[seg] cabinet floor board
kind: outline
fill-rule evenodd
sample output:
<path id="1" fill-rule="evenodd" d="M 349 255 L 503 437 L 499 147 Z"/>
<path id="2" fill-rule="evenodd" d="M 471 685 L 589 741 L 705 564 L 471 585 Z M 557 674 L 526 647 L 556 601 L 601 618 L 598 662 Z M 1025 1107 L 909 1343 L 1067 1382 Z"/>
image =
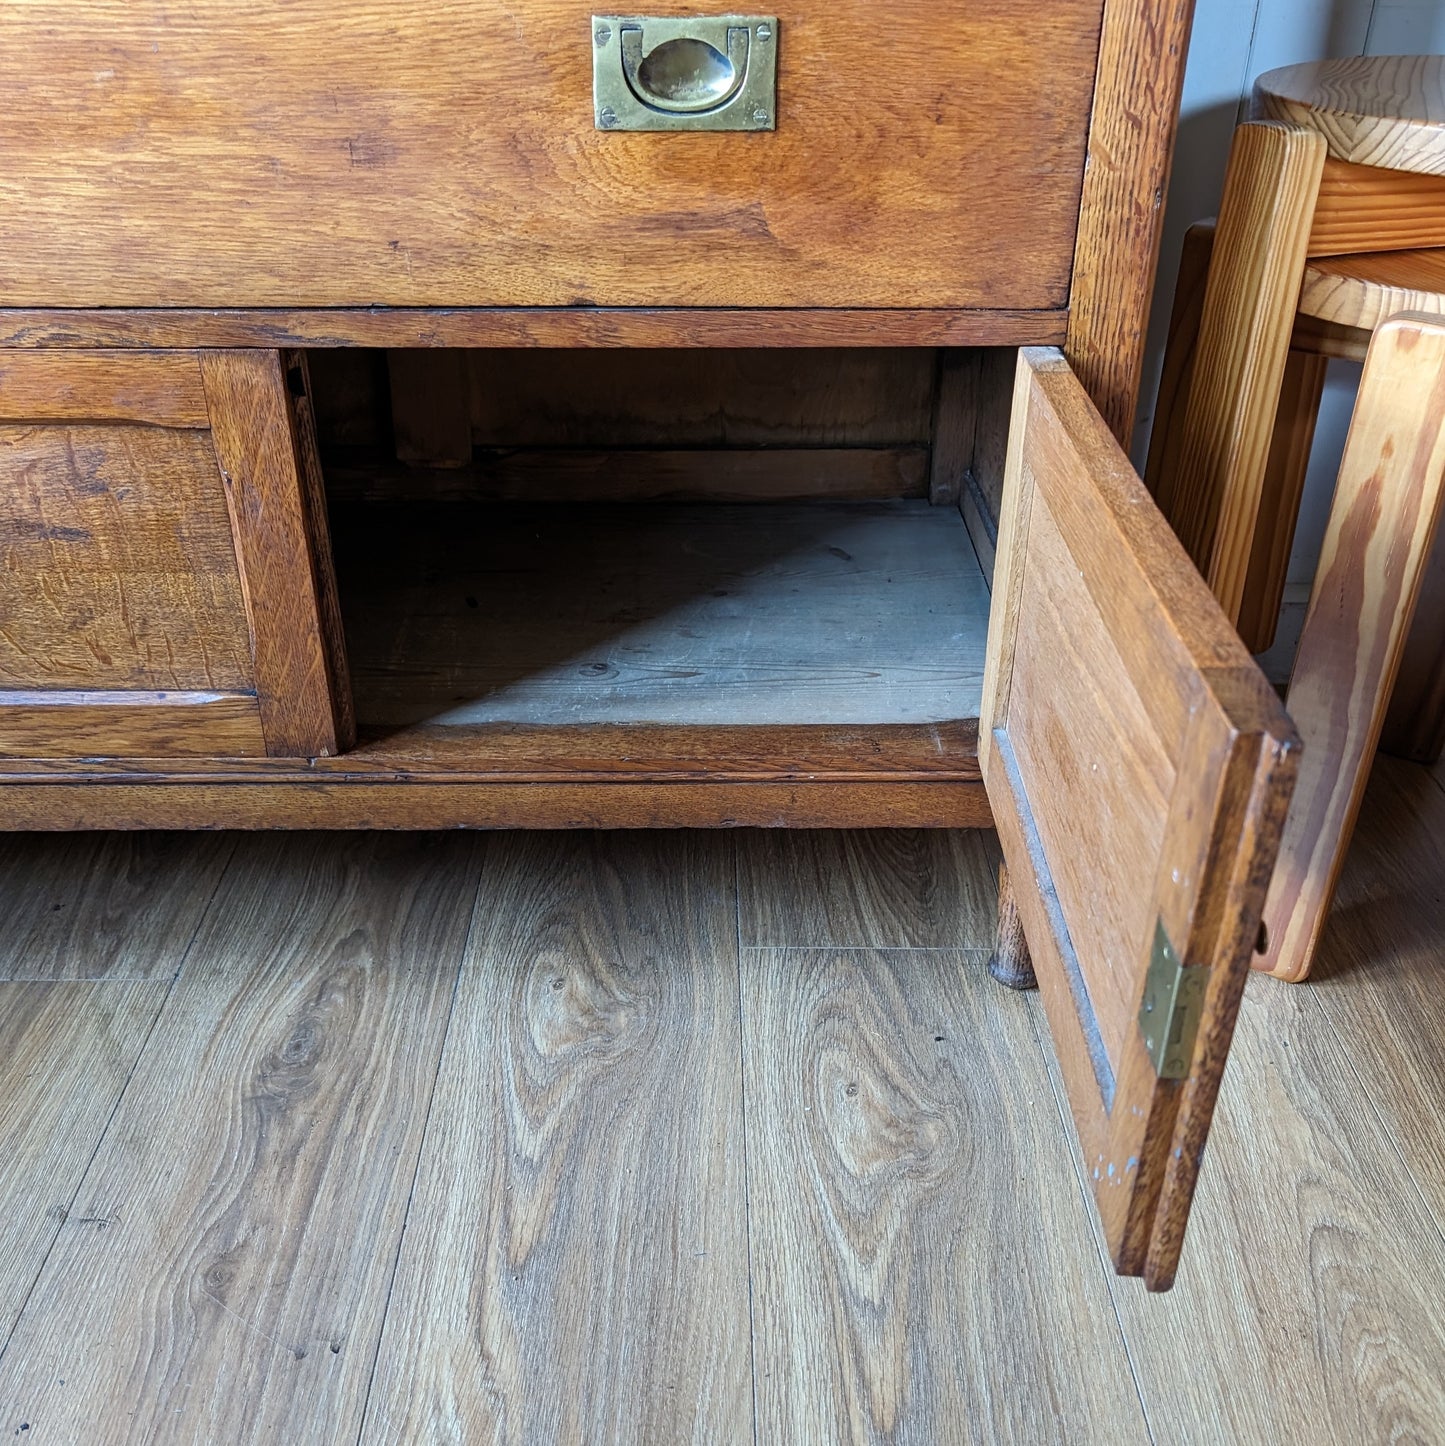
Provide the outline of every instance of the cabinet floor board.
<path id="1" fill-rule="evenodd" d="M 654 505 L 394 504 L 333 507 L 333 536 L 359 722 L 391 729 L 425 721 L 454 726 L 629 724 L 684 726 L 937 723 L 978 717 L 990 597 L 973 547 L 958 512 L 921 501 Z"/>
<path id="2" fill-rule="evenodd" d="M 0 1434 L 44 1442 L 488 1440 L 596 1439 L 807 1442 L 1073 1439 L 1319 1443 L 1445 1436 L 1445 1187 L 1441 892 L 1445 851 L 1445 769 L 1379 762 L 1314 983 L 1251 982 L 1175 1292 L 1159 1298 L 1107 1274 L 1047 1072 L 1054 1069 L 1036 1003 L 988 980 L 997 851 L 992 835 L 948 832 L 245 838 L 12 837 L 0 843 L 0 955 L 6 973 L 56 980 L 0 984 L 0 1330 L 19 1317 L 0 1363 Z"/>

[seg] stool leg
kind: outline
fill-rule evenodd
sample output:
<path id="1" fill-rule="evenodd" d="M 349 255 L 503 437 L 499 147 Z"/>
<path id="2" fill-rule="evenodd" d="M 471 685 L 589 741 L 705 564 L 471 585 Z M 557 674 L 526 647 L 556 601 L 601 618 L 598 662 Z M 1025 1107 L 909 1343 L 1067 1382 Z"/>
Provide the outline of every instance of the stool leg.
<path id="1" fill-rule="evenodd" d="M 1016 990 L 1034 989 L 1037 983 L 1017 907 L 1007 866 L 1001 863 L 999 873 L 999 910 L 996 948 L 988 964 L 989 972 L 996 981 Z"/>
<path id="2" fill-rule="evenodd" d="M 1369 350 L 1287 702 L 1304 744 L 1298 781 L 1265 911 L 1268 950 L 1258 964 L 1283 979 L 1298 980 L 1308 974 L 1351 834 L 1439 516 L 1445 467 L 1445 321 L 1398 316 L 1379 328 Z"/>
<path id="3" fill-rule="evenodd" d="M 1175 287 L 1159 386 L 1155 401 L 1144 480 L 1147 488 L 1168 516 L 1174 501 L 1174 484 L 1179 475 L 1179 456 L 1215 232 L 1213 219 L 1191 225 L 1185 233 Z"/>
<path id="4" fill-rule="evenodd" d="M 1259 508 L 1237 624 L 1246 647 L 1255 654 L 1267 650 L 1274 642 L 1326 374 L 1328 358 L 1292 349 L 1288 355 L 1268 460 L 1261 487 Z"/>
<path id="5" fill-rule="evenodd" d="M 1445 751 L 1445 536 L 1438 535 L 1425 576 L 1381 738 L 1381 750 L 1398 757 L 1429 764 L 1437 763 Z"/>
<path id="6" fill-rule="evenodd" d="M 1321 134 L 1271 123 L 1249 123 L 1236 129 L 1216 231 L 1182 433 L 1172 476 L 1159 478 L 1159 505 L 1232 621 L 1238 618 L 1304 266 L 1311 220 L 1327 147 Z"/>

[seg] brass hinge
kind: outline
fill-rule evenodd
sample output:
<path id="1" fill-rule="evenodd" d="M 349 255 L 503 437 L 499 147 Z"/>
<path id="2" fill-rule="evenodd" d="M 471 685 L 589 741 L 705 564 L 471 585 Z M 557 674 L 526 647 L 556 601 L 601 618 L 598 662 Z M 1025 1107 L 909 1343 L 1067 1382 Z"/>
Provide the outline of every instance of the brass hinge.
<path id="1" fill-rule="evenodd" d="M 1184 968 L 1160 920 L 1156 922 L 1156 932 L 1139 1015 L 1139 1025 L 1149 1057 L 1160 1079 L 1183 1079 L 1189 1075 L 1198 1031 L 1202 1017 L 1209 971 L 1203 967 Z"/>

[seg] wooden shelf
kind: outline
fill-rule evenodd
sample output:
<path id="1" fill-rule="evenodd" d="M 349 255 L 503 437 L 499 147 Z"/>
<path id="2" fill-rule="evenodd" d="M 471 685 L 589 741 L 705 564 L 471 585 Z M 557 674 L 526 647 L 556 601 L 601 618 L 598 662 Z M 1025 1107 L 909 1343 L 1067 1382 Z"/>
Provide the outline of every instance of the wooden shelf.
<path id="1" fill-rule="evenodd" d="M 441 729 L 633 727 L 646 730 L 917 725 L 924 731 L 978 717 L 990 595 L 958 512 L 917 501 L 734 505 L 697 504 L 569 505 L 372 504 L 334 509 L 333 536 L 359 724 L 373 735 L 422 724 Z M 681 753 L 708 754 L 682 739 Z M 878 746 L 859 732 L 872 759 Z"/>

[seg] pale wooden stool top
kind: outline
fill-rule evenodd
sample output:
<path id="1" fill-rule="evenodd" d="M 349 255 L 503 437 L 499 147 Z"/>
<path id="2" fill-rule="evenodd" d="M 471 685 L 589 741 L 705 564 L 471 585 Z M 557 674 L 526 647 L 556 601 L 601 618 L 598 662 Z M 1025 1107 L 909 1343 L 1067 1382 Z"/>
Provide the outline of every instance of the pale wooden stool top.
<path id="1" fill-rule="evenodd" d="M 1307 264 L 1298 307 L 1299 313 L 1338 325 L 1372 331 L 1388 317 L 1403 312 L 1445 316 L 1445 248 L 1316 258 Z"/>
<path id="2" fill-rule="evenodd" d="M 1268 72 L 1255 81 L 1252 109 L 1253 117 L 1288 122 L 1323 133 L 1334 159 L 1391 170 L 1445 175 L 1445 56 L 1385 56 L 1348 58 L 1295 65 Z"/>

